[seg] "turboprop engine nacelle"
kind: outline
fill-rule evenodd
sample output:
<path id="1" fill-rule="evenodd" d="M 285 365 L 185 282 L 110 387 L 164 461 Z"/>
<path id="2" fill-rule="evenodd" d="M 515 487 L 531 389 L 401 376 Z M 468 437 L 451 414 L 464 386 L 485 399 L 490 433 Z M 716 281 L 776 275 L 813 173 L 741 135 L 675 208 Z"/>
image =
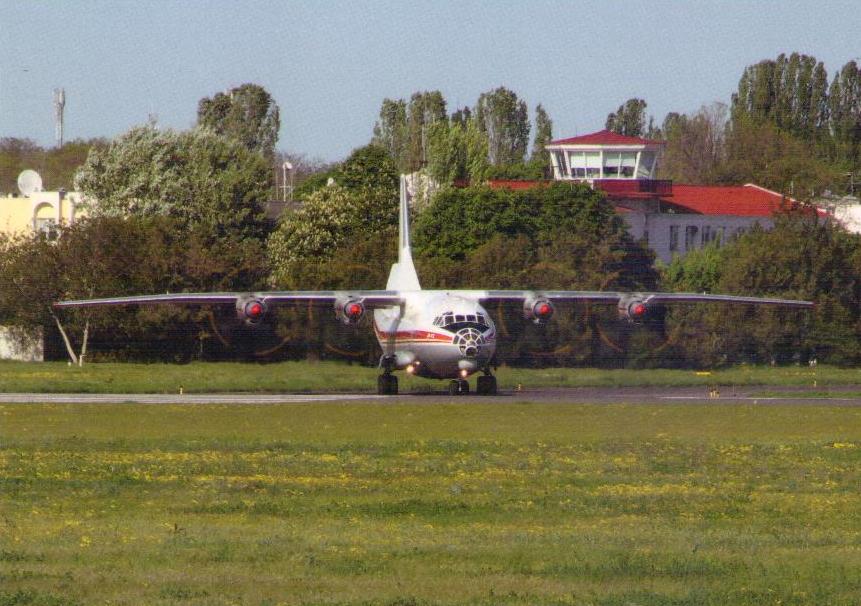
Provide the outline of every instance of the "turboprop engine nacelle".
<path id="1" fill-rule="evenodd" d="M 363 302 L 359 298 L 345 297 L 336 299 L 335 308 L 336 317 L 346 325 L 355 325 L 361 320 L 364 315 L 366 310 Z"/>
<path id="2" fill-rule="evenodd" d="M 267 312 L 267 306 L 262 300 L 255 297 L 245 297 L 237 299 L 236 308 L 238 318 L 248 325 L 255 325 L 261 323 Z"/>
<path id="3" fill-rule="evenodd" d="M 647 319 L 651 310 L 651 306 L 641 297 L 637 296 L 625 297 L 619 300 L 618 309 L 620 317 L 625 319 L 630 322 L 636 324 L 641 324 Z"/>
<path id="4" fill-rule="evenodd" d="M 546 298 L 540 296 L 536 298 L 530 298 L 525 300 L 523 309 L 524 315 L 524 319 L 529 320 L 536 324 L 543 324 L 549 321 L 555 311 L 553 304 Z"/>

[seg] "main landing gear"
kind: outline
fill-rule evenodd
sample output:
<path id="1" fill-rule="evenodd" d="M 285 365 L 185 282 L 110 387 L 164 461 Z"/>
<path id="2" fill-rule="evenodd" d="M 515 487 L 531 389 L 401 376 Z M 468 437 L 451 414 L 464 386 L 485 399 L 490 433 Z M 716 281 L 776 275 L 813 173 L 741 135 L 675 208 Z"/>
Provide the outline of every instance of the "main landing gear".
<path id="1" fill-rule="evenodd" d="M 450 381 L 448 389 L 449 395 L 467 395 L 469 392 L 469 384 L 467 380 L 463 379 L 454 379 Z"/>
<path id="2" fill-rule="evenodd" d="M 398 380 L 396 376 L 392 374 L 392 362 L 384 358 L 381 362 L 384 372 L 378 376 L 378 395 L 398 395 Z"/>

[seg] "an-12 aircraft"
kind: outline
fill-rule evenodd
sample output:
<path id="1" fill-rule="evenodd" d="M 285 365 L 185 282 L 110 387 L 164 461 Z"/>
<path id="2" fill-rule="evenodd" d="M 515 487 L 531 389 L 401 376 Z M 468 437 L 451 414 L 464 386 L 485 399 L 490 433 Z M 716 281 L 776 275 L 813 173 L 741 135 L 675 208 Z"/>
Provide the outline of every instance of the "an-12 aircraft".
<path id="1" fill-rule="evenodd" d="M 524 318 L 535 323 L 545 323 L 553 316 L 556 302 L 583 301 L 617 305 L 620 316 L 632 322 L 644 319 L 652 306 L 677 303 L 722 302 L 802 308 L 813 307 L 811 302 L 785 299 L 688 293 L 531 290 L 422 290 L 412 259 L 409 228 L 409 206 L 404 184 L 402 179 L 399 218 L 399 254 L 397 262 L 392 265 L 385 290 L 319 291 L 276 291 L 252 293 L 189 293 L 133 296 L 63 301 L 54 304 L 56 308 L 132 305 L 172 304 L 202 305 L 209 304 L 234 304 L 239 318 L 250 324 L 260 323 L 274 305 L 301 303 L 331 307 L 339 320 L 348 325 L 356 325 L 369 310 L 373 311 L 373 328 L 383 352 L 380 361 L 381 373 L 378 378 L 378 394 L 397 395 L 398 383 L 395 370 L 433 379 L 450 379 L 449 391 L 452 395 L 469 393 L 468 376 L 482 371 L 477 380 L 477 393 L 494 394 L 497 390 L 496 378 L 490 372 L 496 347 L 497 333 L 494 323 L 484 305 L 502 302 L 515 302 L 522 305 Z"/>

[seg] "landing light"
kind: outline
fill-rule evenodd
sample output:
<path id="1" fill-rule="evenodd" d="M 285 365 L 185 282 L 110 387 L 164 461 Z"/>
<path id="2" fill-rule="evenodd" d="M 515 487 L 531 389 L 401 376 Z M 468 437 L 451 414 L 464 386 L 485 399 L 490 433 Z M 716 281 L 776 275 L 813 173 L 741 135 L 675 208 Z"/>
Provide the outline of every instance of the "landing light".
<path id="1" fill-rule="evenodd" d="M 465 379 L 468 375 L 469 374 L 467 369 L 462 369 L 460 372 L 461 377 Z"/>
<path id="2" fill-rule="evenodd" d="M 415 372 L 415 368 L 414 365 L 410 364 L 405 369 L 405 370 L 408 374 L 412 374 Z"/>

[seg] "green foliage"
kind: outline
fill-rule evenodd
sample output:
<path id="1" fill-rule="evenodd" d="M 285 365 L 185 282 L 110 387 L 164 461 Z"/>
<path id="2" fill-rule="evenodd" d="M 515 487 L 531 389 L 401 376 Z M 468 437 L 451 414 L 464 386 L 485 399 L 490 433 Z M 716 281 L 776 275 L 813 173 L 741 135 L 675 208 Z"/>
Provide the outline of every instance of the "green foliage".
<path id="1" fill-rule="evenodd" d="M 503 86 L 481 94 L 476 104 L 474 114 L 479 131 L 487 137 L 488 153 L 488 162 L 495 166 L 520 163 L 524 161 L 528 145 L 530 128 L 526 103 L 518 98 L 517 94 Z"/>
<path id="2" fill-rule="evenodd" d="M 407 116 L 407 105 L 403 99 L 394 100 L 386 98 L 382 103 L 378 120 L 374 128 L 373 144 L 383 147 L 398 164 L 398 169 L 403 170 L 406 166 L 401 166 L 405 159 L 408 145 Z"/>
<path id="3" fill-rule="evenodd" d="M 198 106 L 198 125 L 213 130 L 216 134 L 237 140 L 250 151 L 261 154 L 268 159 L 273 159 L 280 128 L 280 110 L 272 97 L 262 86 L 246 83 L 225 93 L 217 93 L 211 98 L 206 97 L 200 100 Z"/>
<path id="4" fill-rule="evenodd" d="M 237 141 L 219 136 L 207 130 L 196 129 L 182 132 L 168 130 L 160 131 L 147 127 L 137 127 L 117 139 L 106 149 L 93 149 L 77 177 L 80 191 L 99 202 L 92 212 L 106 216 L 172 217 L 193 230 L 209 234 L 213 239 L 221 237 L 262 238 L 265 234 L 263 209 L 272 186 L 272 172 L 268 163 L 261 155 L 250 151 Z"/>
<path id="5" fill-rule="evenodd" d="M 861 240 L 829 222 L 817 221 L 815 215 L 793 214 L 779 217 L 773 230 L 754 229 L 723 249 L 709 247 L 673 261 L 664 273 L 664 289 L 782 297 L 815 301 L 818 307 L 812 312 L 781 309 L 755 309 L 743 306 L 697 306 L 691 309 L 673 308 L 668 322 L 669 330 L 677 344 L 672 355 L 706 365 L 743 361 L 769 362 L 814 357 L 834 363 L 856 363 L 861 357 L 859 345 L 859 299 L 861 292 Z"/>
<path id="6" fill-rule="evenodd" d="M 721 276 L 731 250 L 726 247 L 722 248 L 713 243 L 705 247 L 688 252 L 683 256 L 674 256 L 670 264 L 663 268 L 662 281 L 665 288 L 674 291 L 682 292 L 713 293 L 718 292 Z"/>
<path id="7" fill-rule="evenodd" d="M 816 157 L 814 147 L 768 122 L 756 122 L 747 118 L 743 118 L 736 121 L 726 139 L 726 159 L 718 168 L 718 181 L 725 183 L 739 183 L 752 182 L 799 199 L 810 199 L 839 178 L 834 168 Z"/>
<path id="8" fill-rule="evenodd" d="M 467 178 L 467 149 L 466 134 L 463 126 L 457 122 L 448 123 L 440 120 L 432 126 L 429 132 L 429 153 L 428 174 L 440 184 L 450 184 L 458 180 L 463 180 Z"/>
<path id="9" fill-rule="evenodd" d="M 377 188 L 397 190 L 399 186 L 399 174 L 392 158 L 385 148 L 371 144 L 354 150 L 341 166 L 335 177 L 336 183 L 350 189 Z"/>
<path id="10" fill-rule="evenodd" d="M 715 103 L 708 107 L 704 107 L 691 116 L 669 113 L 662 124 L 662 134 L 666 142 L 659 166 L 662 178 L 668 178 L 682 183 L 711 184 L 718 180 L 725 159 L 726 149 L 725 131 L 727 121 L 725 104 Z M 752 177 L 741 182 L 757 181 Z M 745 163 L 738 163 L 742 168 Z"/>
<path id="11" fill-rule="evenodd" d="M 524 235 L 536 243 L 547 242 L 550 234 L 557 230 L 567 230 L 599 239 L 610 233 L 625 234 L 621 221 L 599 193 L 586 186 L 558 183 L 519 191 L 502 189 L 496 190 L 484 186 L 465 188 L 449 188 L 437 194 L 430 207 L 418 217 L 414 227 L 414 245 L 422 255 L 462 259 L 497 233 L 509 236 Z"/>
<path id="12" fill-rule="evenodd" d="M 609 114 L 606 121 L 605 128 L 619 134 L 634 137 L 643 137 L 646 124 L 646 118 L 645 111 L 647 104 L 644 99 L 632 98 L 627 100 L 624 104 L 620 105 L 616 112 Z"/>
<path id="13" fill-rule="evenodd" d="M 530 174 L 536 174 L 538 179 L 549 176 L 550 166 L 550 154 L 544 147 L 549 144 L 553 138 L 552 125 L 552 121 L 543 106 L 539 103 L 536 107 L 535 112 L 535 133 L 531 155 L 528 164 L 532 170 Z"/>
<path id="14" fill-rule="evenodd" d="M 437 122 L 446 121 L 446 102 L 442 95 L 439 91 L 413 93 L 409 103 L 407 123 L 408 138 L 407 143 L 405 172 L 413 172 L 426 167 L 429 159 L 428 130 Z"/>
<path id="15" fill-rule="evenodd" d="M 833 135 L 834 158 L 838 161 L 844 161 L 857 168 L 861 162 L 861 68 L 854 59 L 846 64 L 834 78 L 830 87 L 828 97 L 828 106 L 831 128 Z"/>
<path id="16" fill-rule="evenodd" d="M 8 286 L 0 291 L 0 322 L 25 329 L 39 328 L 54 329 L 55 317 L 50 304 L 63 299 L 190 291 L 256 290 L 262 286 L 266 268 L 256 240 L 223 238 L 213 242 L 208 234 L 191 231 L 170 218 L 94 217 L 61 229 L 59 238 L 51 243 L 39 235 L 3 240 L 0 262 L 0 281 Z M 120 308 L 57 312 L 56 319 L 64 325 L 73 341 L 79 338 L 85 326 L 89 327 L 96 357 L 102 353 L 117 357 L 184 359 L 202 353 L 200 337 L 205 331 L 198 322 L 207 316 L 199 310 L 183 307 L 164 306 L 156 308 Z"/>
<path id="17" fill-rule="evenodd" d="M 732 97 L 732 115 L 734 123 L 746 117 L 756 122 L 770 122 L 780 129 L 810 141 L 818 140 L 828 132 L 828 113 L 827 76 L 823 64 L 814 57 L 793 52 L 789 57 L 781 53 L 776 60 L 765 60 L 746 68 L 740 80 L 737 93 Z"/>
<path id="18" fill-rule="evenodd" d="M 365 187 L 351 190 L 339 184 L 317 190 L 307 197 L 303 205 L 297 210 L 285 215 L 275 232 L 270 236 L 267 249 L 272 271 L 271 283 L 276 286 L 308 289 L 323 286 L 320 282 L 310 284 L 297 282 L 307 265 L 315 263 L 332 264 L 337 250 L 350 242 L 382 231 L 397 224 L 398 207 L 397 192 L 391 188 L 377 187 Z M 344 265 L 338 265 L 332 270 L 344 270 Z"/>
<path id="19" fill-rule="evenodd" d="M 28 169 L 36 170 L 42 178 L 44 189 L 50 191 L 63 188 L 70 191 L 74 189 L 74 175 L 78 168 L 85 162 L 90 149 L 94 147 L 102 148 L 107 146 L 107 141 L 103 139 L 75 140 L 64 143 L 63 147 L 44 149 L 28 139 L 0 138 L 0 192 L 5 193 L 17 192 L 17 178 L 21 171 Z"/>

